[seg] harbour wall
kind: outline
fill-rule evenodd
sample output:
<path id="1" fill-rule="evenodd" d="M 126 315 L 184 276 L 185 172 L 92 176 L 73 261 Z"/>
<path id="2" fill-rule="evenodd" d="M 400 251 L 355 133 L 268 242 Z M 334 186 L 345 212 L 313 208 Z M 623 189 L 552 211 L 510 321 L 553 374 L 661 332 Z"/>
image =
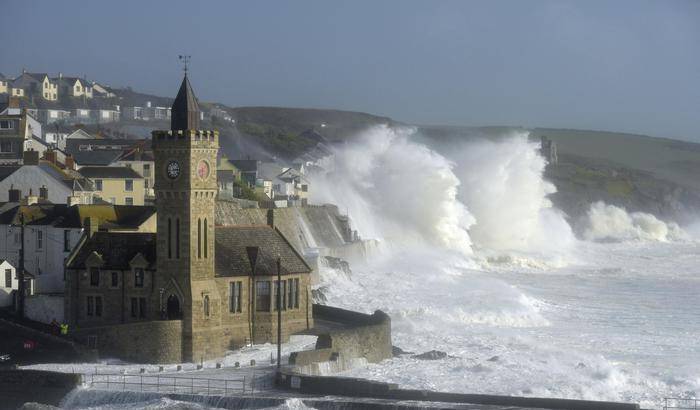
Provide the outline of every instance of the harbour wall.
<path id="1" fill-rule="evenodd" d="M 323 373 L 324 368 L 333 371 L 341 371 L 350 367 L 359 360 L 372 363 L 376 363 L 392 357 L 391 326 L 390 316 L 381 311 L 376 311 L 371 315 L 318 304 L 313 304 L 313 318 L 318 323 L 333 323 L 328 328 L 318 333 L 316 346 L 314 350 L 295 352 L 290 355 L 289 363 L 294 366 L 297 372 L 308 374 L 316 374 Z"/>

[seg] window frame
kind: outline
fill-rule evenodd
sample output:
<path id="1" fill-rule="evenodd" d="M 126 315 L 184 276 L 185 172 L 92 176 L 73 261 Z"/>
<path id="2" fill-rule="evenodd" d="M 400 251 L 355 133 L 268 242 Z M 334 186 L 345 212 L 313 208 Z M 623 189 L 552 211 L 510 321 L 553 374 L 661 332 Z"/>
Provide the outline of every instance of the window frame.
<path id="1" fill-rule="evenodd" d="M 133 268 L 134 280 L 134 287 L 137 288 L 144 288 L 145 284 L 145 270 L 144 268 L 136 267 L 137 268 Z"/>
<path id="2" fill-rule="evenodd" d="M 271 284 L 269 280 L 258 280 L 255 284 L 255 308 L 256 312 L 270 312 L 271 304 Z"/>

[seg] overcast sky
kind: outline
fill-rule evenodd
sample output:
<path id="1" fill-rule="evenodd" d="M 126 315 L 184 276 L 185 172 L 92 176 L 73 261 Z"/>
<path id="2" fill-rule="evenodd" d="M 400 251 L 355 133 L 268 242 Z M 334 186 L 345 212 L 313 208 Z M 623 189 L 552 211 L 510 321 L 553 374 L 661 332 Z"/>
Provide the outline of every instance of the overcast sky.
<path id="1" fill-rule="evenodd" d="M 636 0 L 392 1 L 179 1 L 16 1 L 2 0 L 2 22 L 0 26 L 0 73 L 14 77 L 22 70 L 81 75 L 113 86 L 128 86 L 146 92 L 173 97 L 182 78 L 177 54 L 192 54 L 191 80 L 199 99 L 237 106 L 252 105 L 330 108 L 371 112 L 407 122 L 425 124 L 546 126 L 623 131 L 700 140 L 700 0 Z"/>

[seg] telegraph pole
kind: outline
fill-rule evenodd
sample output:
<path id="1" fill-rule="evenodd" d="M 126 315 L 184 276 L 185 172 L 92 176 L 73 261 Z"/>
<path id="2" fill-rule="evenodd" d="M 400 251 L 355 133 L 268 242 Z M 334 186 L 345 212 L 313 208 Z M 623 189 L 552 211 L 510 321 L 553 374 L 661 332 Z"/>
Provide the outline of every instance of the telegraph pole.
<path id="1" fill-rule="evenodd" d="M 25 270 L 24 266 L 25 252 L 25 220 L 24 215 L 20 205 L 20 231 L 21 243 L 19 253 L 19 260 L 17 273 L 18 283 L 18 303 L 17 314 L 19 319 L 24 319 L 25 295 Z"/>
<path id="2" fill-rule="evenodd" d="M 277 272 L 277 338 L 277 368 L 278 376 L 281 368 L 281 352 L 282 322 L 281 318 L 282 314 L 282 298 L 281 291 L 282 293 L 281 278 L 281 258 L 278 257 L 276 262 Z"/>

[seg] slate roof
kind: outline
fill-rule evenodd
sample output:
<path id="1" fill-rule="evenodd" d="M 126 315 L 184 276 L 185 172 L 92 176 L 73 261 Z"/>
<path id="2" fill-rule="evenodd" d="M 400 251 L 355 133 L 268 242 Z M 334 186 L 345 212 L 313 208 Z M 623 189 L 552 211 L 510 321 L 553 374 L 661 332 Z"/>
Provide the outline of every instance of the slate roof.
<path id="1" fill-rule="evenodd" d="M 189 82 L 187 75 L 185 75 L 177 95 L 173 103 L 171 111 L 171 130 L 175 131 L 180 130 L 196 130 L 200 129 L 200 109 L 195 95 Z"/>
<path id="2" fill-rule="evenodd" d="M 259 253 L 256 274 L 261 275 L 276 275 L 276 258 L 280 256 L 284 273 L 311 273 L 311 268 L 307 265 L 302 256 L 297 253 L 280 231 L 264 225 L 256 226 L 217 226 L 215 243 L 216 271 L 216 276 L 244 276 L 251 275 L 251 267 L 247 251 L 248 247 L 259 247 Z"/>
<path id="3" fill-rule="evenodd" d="M 95 217 L 99 219 L 100 228 L 107 229 L 136 229 L 156 212 L 155 207 L 147 206 L 114 205 L 110 204 L 98 205 L 85 205 L 69 206 L 65 204 L 49 204 L 21 205 L 17 203 L 6 203 L 7 206 L 0 207 L 0 224 L 18 224 L 20 213 L 25 214 L 25 224 L 30 225 L 48 225 L 60 228 L 82 228 L 86 217 Z"/>
<path id="4" fill-rule="evenodd" d="M 109 165 L 123 155 L 124 150 L 143 142 L 143 140 L 113 139 L 97 139 L 67 138 L 65 151 L 72 156 L 77 164 L 82 165 Z"/>
<path id="5" fill-rule="evenodd" d="M 83 167 L 78 170 L 79 173 L 88 178 L 113 178 L 136 179 L 142 179 L 144 178 L 131 168 L 127 167 L 107 166 L 90 166 L 86 167 Z"/>
<path id="6" fill-rule="evenodd" d="M 0 181 L 1 181 L 13 174 L 16 171 L 20 168 L 21 168 L 21 165 L 3 165 L 5 166 L 0 166 Z"/>
<path id="7" fill-rule="evenodd" d="M 259 160 L 249 159 L 229 159 L 228 161 L 232 164 L 242 172 L 257 172 Z"/>
<path id="8" fill-rule="evenodd" d="M 141 253 L 149 264 L 148 268 L 154 269 L 156 264 L 156 233 L 131 233 L 109 232 L 97 232 L 83 244 L 77 253 L 72 259 L 67 267 L 70 269 L 85 269 L 85 262 L 94 251 L 101 256 L 104 262 L 103 269 L 125 270 L 130 269 L 129 263 L 137 254 Z"/>

